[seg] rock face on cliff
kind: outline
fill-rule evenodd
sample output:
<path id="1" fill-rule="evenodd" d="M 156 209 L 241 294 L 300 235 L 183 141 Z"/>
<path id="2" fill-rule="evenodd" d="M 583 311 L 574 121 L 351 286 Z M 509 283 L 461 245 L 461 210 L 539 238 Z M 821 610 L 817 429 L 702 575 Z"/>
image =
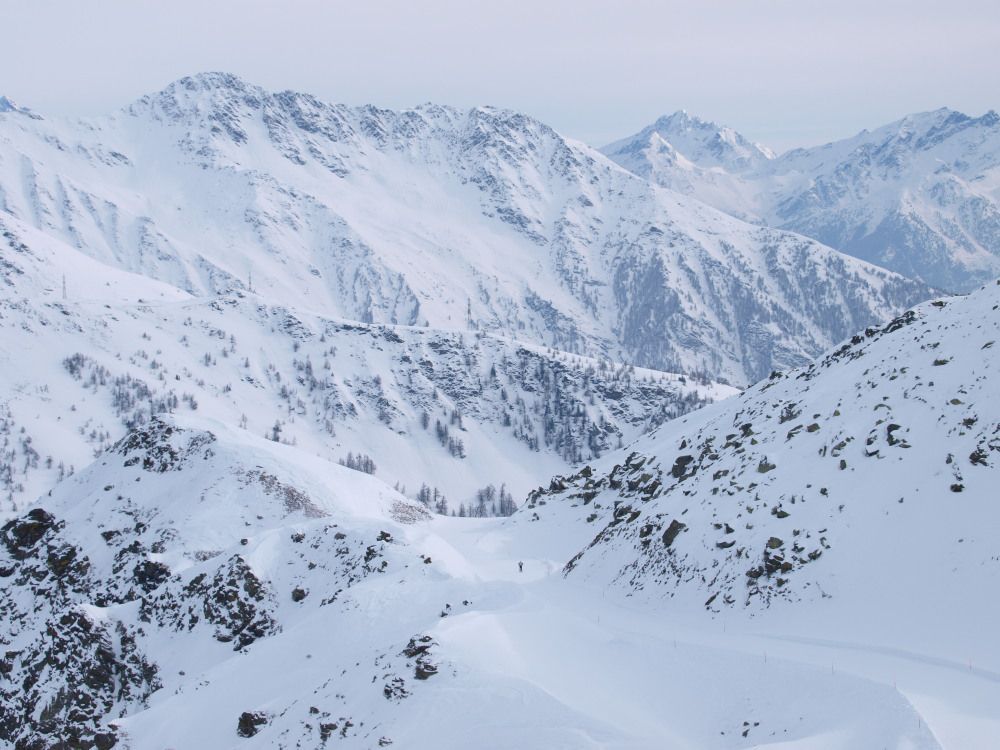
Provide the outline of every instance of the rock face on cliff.
<path id="1" fill-rule="evenodd" d="M 151 697 L 199 690 L 196 676 L 232 659 L 252 660 L 258 641 L 281 640 L 286 629 L 294 629 L 306 612 L 333 624 L 351 599 L 351 588 L 371 577 L 390 577 L 421 560 L 399 544 L 400 528 L 431 517 L 427 509 L 360 472 L 301 456 L 296 450 L 224 428 L 156 419 L 110 447 L 95 464 L 64 482 L 29 511 L 11 518 L 0 530 L 0 609 L 3 613 L 0 722 L 5 738 L 18 748 L 129 746 L 128 735 L 117 720 L 147 710 Z M 238 714 L 219 719 L 236 727 Z"/>

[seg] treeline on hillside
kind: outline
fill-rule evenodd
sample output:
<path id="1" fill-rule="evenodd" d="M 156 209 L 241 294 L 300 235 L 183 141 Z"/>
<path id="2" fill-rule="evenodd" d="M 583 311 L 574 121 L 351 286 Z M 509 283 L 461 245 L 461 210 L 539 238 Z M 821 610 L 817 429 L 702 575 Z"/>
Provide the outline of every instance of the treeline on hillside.
<path id="1" fill-rule="evenodd" d="M 417 494 L 417 499 L 430 510 L 440 515 L 448 515 L 456 517 L 472 517 L 481 518 L 513 515 L 517 508 L 513 497 L 503 483 L 498 490 L 493 483 L 477 491 L 473 500 L 468 503 L 460 503 L 457 508 L 451 507 L 443 493 L 436 487 L 432 488 L 423 483 Z"/>

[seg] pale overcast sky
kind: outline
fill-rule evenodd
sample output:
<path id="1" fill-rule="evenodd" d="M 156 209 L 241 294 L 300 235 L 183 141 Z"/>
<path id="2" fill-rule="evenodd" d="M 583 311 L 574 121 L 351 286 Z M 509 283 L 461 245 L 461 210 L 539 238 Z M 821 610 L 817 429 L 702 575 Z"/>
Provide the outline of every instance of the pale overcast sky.
<path id="1" fill-rule="evenodd" d="M 0 0 L 0 92 L 42 113 L 92 115 L 108 112 L 183 75 L 206 70 L 227 70 L 268 88 L 305 90 L 330 101 L 401 108 L 428 101 L 460 105 L 491 104 L 523 110 L 569 135 L 597 146 L 636 131 L 664 113 L 680 109 L 732 126 L 775 150 L 824 142 L 886 123 L 905 114 L 946 106 L 977 115 L 1000 106 L 1000 0 L 622 0 L 478 1 L 317 0 Z"/>

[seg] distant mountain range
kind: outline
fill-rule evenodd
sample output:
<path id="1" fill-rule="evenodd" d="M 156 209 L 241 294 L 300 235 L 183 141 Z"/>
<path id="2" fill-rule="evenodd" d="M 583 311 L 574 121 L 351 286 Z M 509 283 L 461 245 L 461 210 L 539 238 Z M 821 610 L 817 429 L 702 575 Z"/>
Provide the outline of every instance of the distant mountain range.
<path id="1" fill-rule="evenodd" d="M 797 232 L 847 253 L 947 291 L 965 292 L 1000 274 L 1000 115 L 991 111 L 977 119 L 946 108 L 909 116 L 875 130 L 823 146 L 793 150 L 778 156 L 729 129 L 681 112 L 660 119 L 633 136 L 609 145 L 601 150 L 625 168 L 661 186 L 691 196 L 744 220 Z"/>

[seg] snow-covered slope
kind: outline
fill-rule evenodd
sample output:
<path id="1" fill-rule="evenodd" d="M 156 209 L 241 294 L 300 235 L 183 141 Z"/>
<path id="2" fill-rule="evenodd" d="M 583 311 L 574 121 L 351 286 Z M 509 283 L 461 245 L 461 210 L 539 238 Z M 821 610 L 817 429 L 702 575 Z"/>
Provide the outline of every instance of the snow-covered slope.
<path id="1" fill-rule="evenodd" d="M 993 394 L 1000 285 L 966 297 L 937 302 L 859 335 L 807 369 L 773 377 L 742 394 L 671 422 L 571 478 L 557 478 L 508 520 L 436 517 L 374 476 L 341 467 L 297 445 L 283 445 L 209 417 L 208 394 L 193 413 L 150 418 L 0 528 L 0 731 L 17 747 L 320 747 L 507 748 L 710 748 L 988 750 L 996 735 L 998 649 L 986 624 L 996 619 L 995 457 L 1000 419 Z M 200 354 L 202 304 L 139 278 L 131 292 L 144 300 L 102 308 L 114 343 L 115 318 L 127 319 L 168 343 L 181 335 Z M 48 348 L 79 326 L 86 302 L 63 303 L 55 284 L 35 308 L 3 308 Z M 396 334 L 417 358 L 406 328 L 350 324 L 365 346 L 353 349 L 340 325 L 327 322 L 323 334 L 354 356 L 371 356 Z M 44 254 L 22 248 L 7 271 L 11 289 L 34 278 Z M 187 388 L 239 359 L 238 353 L 176 371 Z M 269 351 L 277 351 L 288 313 L 262 305 Z M 77 403 L 83 413 L 104 396 L 99 373 Z M 213 301 L 221 311 L 259 302 L 233 295 Z M 171 309 L 186 310 L 192 324 L 173 331 Z M 41 393 L 73 393 L 73 374 Z M 244 310 L 237 346 L 255 339 Z M 293 331 L 308 331 L 321 320 L 301 315 Z M 420 331 L 434 342 L 458 335 Z M 186 363 L 178 348 L 161 352 Z M 313 339 L 301 335 L 299 357 Z"/>
<path id="2" fill-rule="evenodd" d="M 475 331 L 461 332 L 335 320 L 274 303 L 240 290 L 213 298 L 197 298 L 168 285 L 107 266 L 9 218 L 0 217 L 0 241 L 6 249 L 0 260 L 0 339 L 0 509 L 25 506 L 66 474 L 83 467 L 131 428 L 163 412 L 197 413 L 333 461 L 369 457 L 367 469 L 413 496 L 425 485 L 443 492 L 451 510 L 470 505 L 477 491 L 491 485 L 522 496 L 544 476 L 562 472 L 629 441 L 664 421 L 736 390 L 678 376 L 569 355 Z"/>
<path id="3" fill-rule="evenodd" d="M 993 394 L 1000 286 L 933 304 L 862 333 L 807 369 L 774 377 L 741 395 L 665 425 L 626 450 L 535 495 L 512 519 L 438 518 L 373 478 L 201 417 L 153 419 L 0 529 L 0 607 L 4 656 L 0 664 L 0 729 L 21 747 L 49 747 L 61 742 L 102 748 L 229 747 L 459 748 L 475 742 L 486 748 L 710 748 L 988 750 L 996 736 L 998 649 L 987 624 L 996 619 L 995 472 L 999 418 Z"/>
<path id="4" fill-rule="evenodd" d="M 976 119 L 950 109 L 912 115 L 870 132 L 819 147 L 794 150 L 775 158 L 733 131 L 679 113 L 601 150 L 627 169 L 658 184 L 691 195 L 742 219 L 799 232 L 847 253 L 943 289 L 966 291 L 1000 274 L 1000 116 L 991 111 Z"/>
<path id="5" fill-rule="evenodd" d="M 966 297 L 931 302 L 880 327 L 868 328 L 809 367 L 771 377 L 738 396 L 672 422 L 600 465 L 535 493 L 529 504 L 538 517 L 574 515 L 592 524 L 592 539 L 565 567 L 569 576 L 612 583 L 636 598 L 669 603 L 670 609 L 701 609 L 724 616 L 755 616 L 770 624 L 809 621 L 812 635 L 862 632 L 872 641 L 904 643 L 925 653 L 958 649 L 997 658 L 996 643 L 981 628 L 997 616 L 996 582 L 1000 567 L 995 532 L 1000 526 L 996 491 L 1000 461 L 1000 409 L 995 382 L 1000 364 L 1000 285 L 992 283 Z"/>
<path id="6" fill-rule="evenodd" d="M 569 549 L 580 542 L 579 527 L 533 522 L 514 529 L 500 520 L 434 517 L 372 478 L 221 425 L 174 418 L 132 432 L 95 462 L 0 530 L 0 615 L 4 623 L 0 683 L 0 729 L 17 747 L 216 748 L 344 747 L 483 748 L 747 748 L 760 745 L 837 750 L 881 745 L 929 750 L 941 747 L 909 699 L 889 686 L 801 661 L 761 658 L 754 648 L 686 636 L 656 620 L 568 586 L 557 572 Z"/>
<path id="7" fill-rule="evenodd" d="M 703 373 L 743 386 L 780 367 L 798 365 L 855 330 L 930 295 L 926 287 L 852 260 L 799 236 L 744 224 L 690 199 L 652 187 L 588 148 L 521 114 L 484 107 L 465 111 L 431 104 L 400 112 L 326 104 L 304 93 L 270 93 L 227 74 L 203 74 L 177 82 L 112 116 L 87 122 L 32 119 L 21 112 L 0 113 L 0 210 L 104 263 L 160 280 L 198 296 L 252 288 L 270 302 L 357 321 L 479 330 L 568 351 L 674 372 Z"/>
<path id="8" fill-rule="evenodd" d="M 212 681 L 195 677 L 220 670 L 260 638 L 295 644 L 304 612 L 321 613 L 328 623 L 361 604 L 350 596 L 350 588 L 370 577 L 398 576 L 398 568 L 421 563 L 416 554 L 396 554 L 393 538 L 407 525 L 430 516 L 423 506 L 394 492 L 376 479 L 216 424 L 211 431 L 191 424 L 155 420 L 118 443 L 88 469 L 62 484 L 39 506 L 0 530 L 5 654 L 0 692 L 0 726 L 5 740 L 17 747 L 112 747 L 123 737 L 104 722 L 145 707 L 151 695 L 169 705 L 190 691 L 193 698 Z M 194 729 L 178 747 L 221 747 L 237 737 L 238 711 L 213 727 L 185 710 L 186 723 L 166 709 L 159 720 Z M 340 668 L 312 687 L 325 695 L 324 710 L 343 711 L 344 676 Z M 314 639 L 308 647 L 329 668 L 329 650 Z M 229 702 L 251 701 L 252 683 L 229 695 Z M 281 676 L 260 672 L 264 688 L 273 689 Z M 315 716 L 316 743 L 331 713 Z M 367 648 L 403 649 L 406 639 L 399 644 L 367 642 Z M 305 720 L 309 712 L 303 704 L 297 710 Z M 385 630 L 405 626 L 394 621 Z"/>

